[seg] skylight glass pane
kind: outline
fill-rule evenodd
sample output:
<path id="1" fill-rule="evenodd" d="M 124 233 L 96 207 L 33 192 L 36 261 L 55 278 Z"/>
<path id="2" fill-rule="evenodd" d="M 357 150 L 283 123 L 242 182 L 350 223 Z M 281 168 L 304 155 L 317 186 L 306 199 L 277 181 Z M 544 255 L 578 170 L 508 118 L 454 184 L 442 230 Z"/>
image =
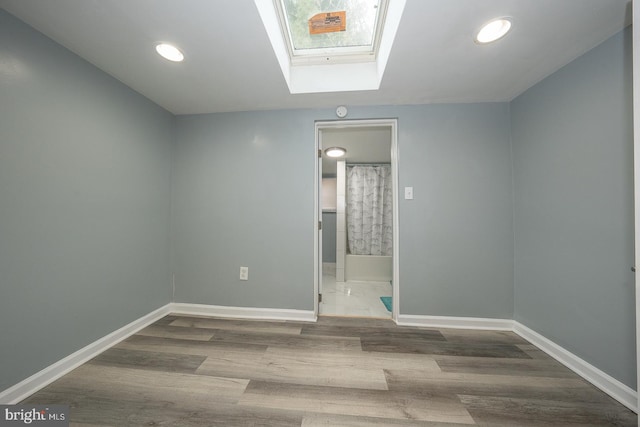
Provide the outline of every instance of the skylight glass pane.
<path id="1" fill-rule="evenodd" d="M 372 52 L 375 40 L 378 15 L 380 13 L 382 0 L 281 0 L 293 49 L 293 54 L 314 54 L 313 50 L 341 48 L 362 48 L 356 51 Z M 318 34 L 310 34 L 309 20 L 319 14 L 335 13 L 345 11 L 346 30 L 342 31 L 331 32 Z"/>

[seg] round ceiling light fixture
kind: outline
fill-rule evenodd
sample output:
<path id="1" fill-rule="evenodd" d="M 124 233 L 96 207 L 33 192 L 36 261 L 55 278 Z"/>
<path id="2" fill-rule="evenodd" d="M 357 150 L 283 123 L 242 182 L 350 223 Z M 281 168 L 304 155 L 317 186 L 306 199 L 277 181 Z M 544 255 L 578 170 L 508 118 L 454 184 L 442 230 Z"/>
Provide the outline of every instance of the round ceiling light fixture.
<path id="1" fill-rule="evenodd" d="M 512 24 L 510 18 L 502 17 L 504 18 L 497 18 L 489 22 L 483 26 L 477 34 L 475 38 L 476 43 L 480 44 L 484 44 L 493 42 L 498 40 L 506 35 L 510 31 Z"/>
<path id="2" fill-rule="evenodd" d="M 159 55 L 168 60 L 174 62 L 181 62 L 184 60 L 184 56 L 182 52 L 176 47 L 170 44 L 165 43 L 161 43 L 156 46 L 156 50 Z"/>
<path id="3" fill-rule="evenodd" d="M 325 150 L 325 154 L 329 157 L 336 158 L 343 157 L 346 153 L 346 149 L 345 149 L 341 147 L 330 147 Z"/>

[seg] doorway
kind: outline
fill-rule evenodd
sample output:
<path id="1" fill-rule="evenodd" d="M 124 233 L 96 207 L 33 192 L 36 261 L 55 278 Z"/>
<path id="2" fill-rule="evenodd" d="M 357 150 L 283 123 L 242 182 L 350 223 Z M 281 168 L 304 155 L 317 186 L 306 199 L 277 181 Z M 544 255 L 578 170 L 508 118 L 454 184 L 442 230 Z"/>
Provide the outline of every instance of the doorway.
<path id="1" fill-rule="evenodd" d="M 316 164 L 315 209 L 318 228 L 314 230 L 315 242 L 315 275 L 314 286 L 315 302 L 314 307 L 316 315 L 326 315 L 389 318 L 397 319 L 399 291 L 398 270 L 398 202 L 397 155 L 397 119 L 381 119 L 377 120 L 360 120 L 317 122 L 315 131 L 318 160 Z M 343 157 L 331 158 L 324 152 L 331 147 L 345 148 L 346 153 Z"/>

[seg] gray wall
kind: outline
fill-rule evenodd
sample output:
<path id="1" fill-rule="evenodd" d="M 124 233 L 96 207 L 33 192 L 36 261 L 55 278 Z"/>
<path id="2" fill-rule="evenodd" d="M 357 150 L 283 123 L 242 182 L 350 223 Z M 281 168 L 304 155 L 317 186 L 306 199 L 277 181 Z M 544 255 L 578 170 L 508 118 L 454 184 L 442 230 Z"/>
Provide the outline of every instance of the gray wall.
<path id="1" fill-rule="evenodd" d="M 313 310 L 313 304 L 314 144 L 314 121 L 316 114 L 312 111 L 279 111 L 187 116 L 177 117 L 173 188 L 174 228 L 173 264 L 176 277 L 176 302 L 234 306 Z M 249 280 L 243 283 L 239 280 L 239 266 L 249 266 Z"/>
<path id="2" fill-rule="evenodd" d="M 617 35 L 530 89 L 512 102 L 513 152 L 515 187 L 515 318 L 519 321 L 630 386 L 635 387 L 634 277 L 630 270 L 634 256 L 631 30 Z"/>
<path id="3" fill-rule="evenodd" d="M 314 120 L 335 119 L 332 109 L 279 111 L 182 116 L 176 119 L 176 142 L 173 168 L 174 238 L 173 268 L 176 274 L 176 300 L 182 302 L 235 306 L 284 308 L 311 310 L 313 306 L 313 244 Z M 350 108 L 349 118 L 399 118 L 399 186 L 415 186 L 415 201 L 400 200 L 400 277 L 401 313 L 439 315 L 511 318 L 513 311 L 513 250 L 511 172 L 508 104 L 478 104 L 474 105 L 450 105 Z M 240 282 L 238 277 L 240 265 L 249 266 L 249 282 Z"/>
<path id="4" fill-rule="evenodd" d="M 169 252 L 171 115 L 71 53 L 4 12 L 0 10 L 0 273 L 0 324 L 4 325 L 0 334 L 0 390 L 5 389 L 101 337 L 169 302 L 170 298 Z"/>
<path id="5" fill-rule="evenodd" d="M 477 104 L 473 105 L 442 105 L 407 107 L 399 110 L 399 163 L 400 196 L 404 186 L 413 186 L 415 200 L 400 200 L 400 310 L 402 314 L 511 318 L 513 314 L 513 234 L 511 172 L 508 105 L 504 104 Z"/>
<path id="6" fill-rule="evenodd" d="M 322 251 L 323 252 L 322 257 L 323 262 L 332 263 L 336 263 L 336 236 L 337 216 L 336 212 L 322 212 L 322 238 L 323 242 Z"/>

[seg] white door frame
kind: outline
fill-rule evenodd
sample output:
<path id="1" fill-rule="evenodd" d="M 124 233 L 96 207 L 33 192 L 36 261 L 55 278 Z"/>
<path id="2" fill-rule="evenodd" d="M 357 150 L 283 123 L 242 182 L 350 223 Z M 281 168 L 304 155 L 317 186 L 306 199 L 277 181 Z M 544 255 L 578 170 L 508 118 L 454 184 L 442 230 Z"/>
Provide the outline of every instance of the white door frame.
<path id="1" fill-rule="evenodd" d="M 315 122 L 315 148 L 314 155 L 316 155 L 314 181 L 314 313 L 317 317 L 319 313 L 318 295 L 321 284 L 322 266 L 321 253 L 321 233 L 318 229 L 318 225 L 321 218 L 321 166 L 322 158 L 316 154 L 321 148 L 321 129 L 341 129 L 376 126 L 387 126 L 391 128 L 391 153 L 393 216 L 393 244 L 392 259 L 393 263 L 392 302 L 392 319 L 397 322 L 399 311 L 399 290 L 400 286 L 399 275 L 399 203 L 397 124 L 397 119 L 359 119 L 357 120 L 321 121 Z"/>
<path id="2" fill-rule="evenodd" d="M 633 35 L 633 91 L 634 123 L 633 127 L 634 131 L 634 195 L 635 217 L 635 266 L 636 270 L 635 279 L 635 289 L 636 307 L 635 311 L 636 323 L 636 352 L 637 374 L 637 382 L 636 391 L 640 399 L 640 393 L 637 392 L 640 387 L 640 271 L 637 270 L 640 268 L 640 0 L 633 0 L 632 6 L 633 10 L 633 23 L 632 27 Z M 637 424 L 640 426 L 640 416 Z M 640 408 L 640 400 L 638 402 L 638 408 Z"/>

